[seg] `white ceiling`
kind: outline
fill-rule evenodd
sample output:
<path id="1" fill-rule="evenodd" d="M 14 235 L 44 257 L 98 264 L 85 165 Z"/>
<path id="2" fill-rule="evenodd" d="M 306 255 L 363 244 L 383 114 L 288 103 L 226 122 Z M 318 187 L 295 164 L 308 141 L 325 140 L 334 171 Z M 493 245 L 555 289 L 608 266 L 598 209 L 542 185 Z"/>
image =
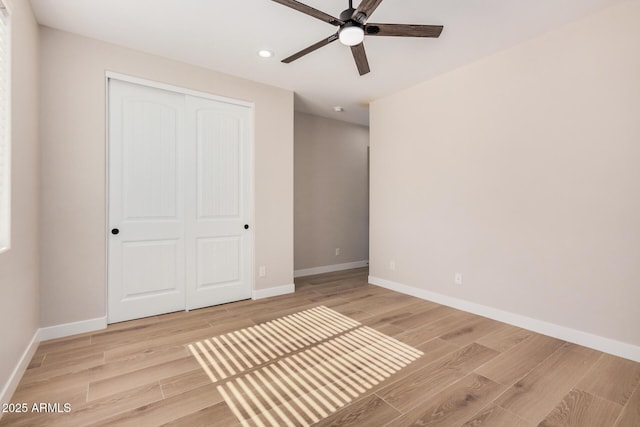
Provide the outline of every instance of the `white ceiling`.
<path id="1" fill-rule="evenodd" d="M 445 25 L 440 39 L 422 39 L 387 37 L 366 37 L 365 42 L 371 73 L 359 76 L 349 48 L 335 42 L 290 64 L 282 64 L 280 60 L 334 33 L 335 27 L 269 0 L 31 0 L 38 22 L 44 25 L 292 90 L 296 93 L 296 110 L 366 125 L 368 121 L 368 102 L 410 86 L 492 53 L 509 47 L 601 8 L 614 4 L 620 0 L 384 0 L 368 22 Z M 347 7 L 348 0 L 302 0 L 306 4 L 335 16 Z M 270 49 L 275 55 L 269 60 L 256 56 L 259 49 Z M 336 105 L 344 106 L 344 113 L 335 113 L 332 108 Z"/>

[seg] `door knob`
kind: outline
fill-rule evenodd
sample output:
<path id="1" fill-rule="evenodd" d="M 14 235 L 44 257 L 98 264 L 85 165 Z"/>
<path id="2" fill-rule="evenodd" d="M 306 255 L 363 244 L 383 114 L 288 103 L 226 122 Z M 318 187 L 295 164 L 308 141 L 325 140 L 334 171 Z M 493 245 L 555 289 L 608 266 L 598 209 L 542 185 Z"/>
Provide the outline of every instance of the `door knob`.
<path id="1" fill-rule="evenodd" d="M 244 227 L 245 231 L 247 229 L 249 229 L 249 225 L 247 224 L 245 224 Z"/>
<path id="2" fill-rule="evenodd" d="M 113 228 L 111 231 L 112 234 L 115 235 L 119 234 L 119 229 L 117 228 Z"/>

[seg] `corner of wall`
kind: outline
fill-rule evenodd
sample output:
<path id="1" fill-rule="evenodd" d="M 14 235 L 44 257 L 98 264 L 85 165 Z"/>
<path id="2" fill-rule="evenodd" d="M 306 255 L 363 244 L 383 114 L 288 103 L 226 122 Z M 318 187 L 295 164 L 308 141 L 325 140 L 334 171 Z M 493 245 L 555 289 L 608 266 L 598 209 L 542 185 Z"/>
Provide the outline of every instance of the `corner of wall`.
<path id="1" fill-rule="evenodd" d="M 2 389 L 0 393 L 0 406 L 10 402 L 11 398 L 28 367 L 36 351 L 41 340 L 40 335 L 40 330 L 37 330 L 32 337 L 29 343 L 23 352 L 16 365 Z M 0 419 L 2 418 L 3 412 L 0 410 Z"/>

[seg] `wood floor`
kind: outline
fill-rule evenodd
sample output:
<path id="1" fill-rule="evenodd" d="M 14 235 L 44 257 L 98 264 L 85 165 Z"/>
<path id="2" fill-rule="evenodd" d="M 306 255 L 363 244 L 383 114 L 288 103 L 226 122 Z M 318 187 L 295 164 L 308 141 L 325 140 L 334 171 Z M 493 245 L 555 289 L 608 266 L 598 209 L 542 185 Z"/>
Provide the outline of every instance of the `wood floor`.
<path id="1" fill-rule="evenodd" d="M 241 426 L 239 418 L 224 398 L 225 389 L 214 382 L 188 345 L 300 312 L 323 306 L 422 352 L 385 377 L 362 388 L 349 403 L 336 405 L 336 411 L 326 410 L 326 417 L 315 415 L 319 426 L 549 426 L 640 427 L 640 364 L 508 325 L 367 284 L 366 268 L 297 279 L 295 294 L 256 301 L 246 301 L 184 313 L 175 313 L 111 325 L 106 330 L 41 343 L 11 402 L 27 405 L 29 413 L 4 413 L 0 425 L 51 426 L 107 425 L 128 426 Z M 290 398 L 307 397 L 303 389 L 286 398 L 278 405 L 264 393 L 258 395 L 257 405 L 268 411 L 247 425 L 279 423 Z M 346 377 L 328 386 L 344 395 L 349 387 Z M 374 356 L 355 356 L 365 374 L 369 369 L 364 358 L 375 364 Z M 48 412 L 33 412 L 33 403 L 60 404 L 47 407 Z M 299 366 L 301 375 L 313 379 L 311 366 Z M 288 425 L 299 425 L 308 418 L 301 415 Z M 337 364 L 325 366 L 334 373 L 342 372 Z M 297 361 L 313 360 L 301 353 Z M 330 348 L 346 347 L 328 342 Z M 359 374 L 358 380 L 365 384 L 364 374 Z M 273 378 L 267 387 L 283 378 Z M 259 372 L 251 378 L 264 377 Z"/>

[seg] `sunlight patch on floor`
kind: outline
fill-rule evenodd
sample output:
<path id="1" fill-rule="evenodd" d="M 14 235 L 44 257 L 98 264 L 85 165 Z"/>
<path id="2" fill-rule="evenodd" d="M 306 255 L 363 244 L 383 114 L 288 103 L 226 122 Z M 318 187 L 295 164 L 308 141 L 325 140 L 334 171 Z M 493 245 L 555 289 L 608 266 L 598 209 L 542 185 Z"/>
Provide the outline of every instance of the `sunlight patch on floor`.
<path id="1" fill-rule="evenodd" d="M 255 326 L 190 344 L 188 348 L 213 382 L 226 381 L 218 386 L 218 390 L 231 410 L 244 427 L 304 426 L 320 421 L 357 398 L 421 356 L 422 352 L 330 309 L 320 306 Z"/>

